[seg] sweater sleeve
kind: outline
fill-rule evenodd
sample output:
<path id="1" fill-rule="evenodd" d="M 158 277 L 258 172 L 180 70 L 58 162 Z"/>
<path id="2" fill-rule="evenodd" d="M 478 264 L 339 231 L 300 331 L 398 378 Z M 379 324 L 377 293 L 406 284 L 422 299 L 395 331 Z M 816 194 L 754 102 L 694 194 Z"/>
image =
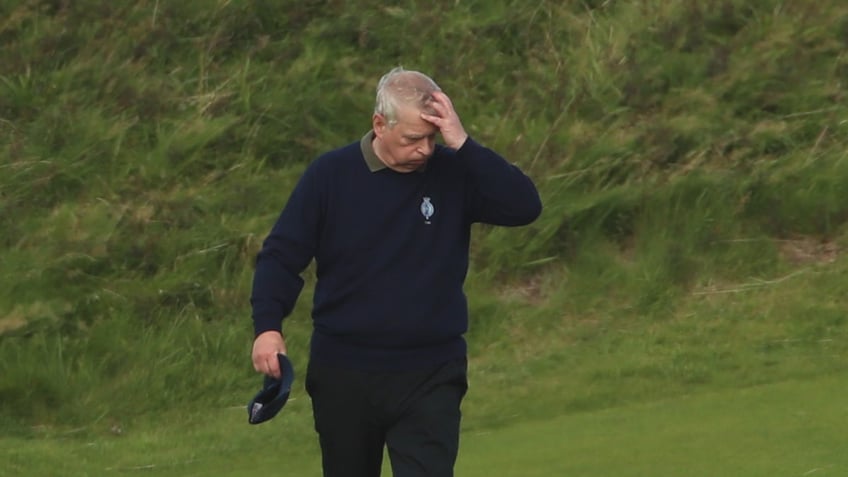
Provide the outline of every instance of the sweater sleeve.
<path id="1" fill-rule="evenodd" d="M 541 214 L 542 208 L 541 200 L 533 181 L 516 166 L 509 163 L 502 157 L 493 151 L 479 144 L 469 137 L 456 154 L 457 159 L 466 163 L 468 177 L 467 199 L 471 221 L 506 226 L 526 225 L 532 222 Z"/>
<path id="2" fill-rule="evenodd" d="M 290 314 L 303 287 L 304 282 L 300 275 L 315 255 L 320 233 L 322 203 L 315 165 L 313 163 L 307 170 L 299 181 L 257 256 L 251 296 L 252 314 L 255 336 L 270 330 L 281 331 L 283 319 Z"/>

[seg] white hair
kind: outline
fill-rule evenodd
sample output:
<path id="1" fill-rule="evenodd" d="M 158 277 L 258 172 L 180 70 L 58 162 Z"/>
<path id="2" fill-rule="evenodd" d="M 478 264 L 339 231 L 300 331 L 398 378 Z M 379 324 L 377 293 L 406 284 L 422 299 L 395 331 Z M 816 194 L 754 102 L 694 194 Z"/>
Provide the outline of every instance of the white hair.
<path id="1" fill-rule="evenodd" d="M 423 110 L 429 110 L 428 103 L 432 98 L 433 93 L 442 89 L 428 76 L 416 71 L 406 70 L 402 67 L 395 67 L 381 78 L 377 86 L 374 113 L 385 117 L 390 128 L 397 124 L 397 110 L 400 105 L 411 105 Z"/>

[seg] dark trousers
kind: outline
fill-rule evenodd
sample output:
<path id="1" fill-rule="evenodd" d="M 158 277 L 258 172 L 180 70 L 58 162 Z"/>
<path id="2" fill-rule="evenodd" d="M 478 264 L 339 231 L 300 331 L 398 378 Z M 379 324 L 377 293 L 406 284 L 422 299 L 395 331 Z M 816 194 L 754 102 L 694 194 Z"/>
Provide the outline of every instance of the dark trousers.
<path id="1" fill-rule="evenodd" d="M 380 477 L 384 446 L 388 451 L 394 477 L 452 477 L 459 446 L 460 404 L 467 389 L 467 360 L 463 358 L 445 363 L 433 369 L 412 371 L 374 372 L 352 370 L 313 363 L 309 364 L 306 380 L 306 388 L 312 400 L 314 419 L 322 453 L 323 475 L 327 477 Z"/>

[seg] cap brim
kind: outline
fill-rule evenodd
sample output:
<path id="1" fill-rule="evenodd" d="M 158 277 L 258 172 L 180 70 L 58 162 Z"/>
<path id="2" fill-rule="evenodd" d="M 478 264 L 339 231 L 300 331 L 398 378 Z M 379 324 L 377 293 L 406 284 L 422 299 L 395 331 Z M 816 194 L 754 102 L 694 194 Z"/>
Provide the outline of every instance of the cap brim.
<path id="1" fill-rule="evenodd" d="M 257 393 L 247 406 L 248 416 L 248 420 L 250 424 L 258 424 L 264 422 L 273 418 L 282 410 L 288 399 L 294 379 L 294 371 L 290 360 L 283 354 L 278 354 L 278 358 L 280 366 L 281 378 L 277 379 L 269 376 L 265 376 L 262 390 Z"/>

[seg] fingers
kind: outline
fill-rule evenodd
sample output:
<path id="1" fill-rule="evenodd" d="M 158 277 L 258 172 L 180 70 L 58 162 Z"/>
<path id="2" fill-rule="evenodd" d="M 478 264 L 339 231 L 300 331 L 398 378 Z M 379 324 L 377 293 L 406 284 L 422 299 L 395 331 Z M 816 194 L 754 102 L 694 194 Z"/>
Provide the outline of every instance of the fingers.
<path id="1" fill-rule="evenodd" d="M 284 340 L 282 336 L 279 332 L 274 331 L 263 333 L 256 337 L 253 347 L 252 354 L 252 360 L 254 368 L 257 372 L 276 378 L 280 378 L 280 370 L 279 361 L 277 357 L 278 354 L 286 354 L 286 348 Z"/>
<path id="2" fill-rule="evenodd" d="M 441 129 L 445 126 L 458 121 L 458 119 L 452 109 L 447 108 L 445 105 L 432 101 L 429 104 L 434 114 L 430 114 L 423 110 L 420 115 L 421 118 L 435 125 Z"/>
<path id="3" fill-rule="evenodd" d="M 269 354 L 267 353 L 259 355 L 254 354 L 253 361 L 254 368 L 257 372 L 279 379 L 281 374 L 279 363 L 277 356 L 277 351 Z"/>
<path id="4" fill-rule="evenodd" d="M 276 353 L 260 352 L 262 353 L 254 353 L 253 359 L 254 367 L 256 371 L 266 375 L 273 376 L 279 372 L 279 363 L 277 362 Z"/>
<path id="5" fill-rule="evenodd" d="M 279 361 L 275 352 L 272 358 L 266 360 L 266 369 L 263 373 L 269 376 L 279 379 L 281 375 L 281 371 L 279 365 Z"/>
<path id="6" fill-rule="evenodd" d="M 445 120 L 439 116 L 432 115 L 425 113 L 421 113 L 420 116 L 421 118 L 437 127 L 440 131 L 444 129 L 445 124 Z"/>
<path id="7" fill-rule="evenodd" d="M 430 114 L 422 111 L 420 117 L 438 128 L 447 146 L 456 150 L 460 148 L 464 143 L 468 136 L 463 127 L 460 119 L 454 108 L 450 98 L 444 93 L 439 91 L 433 93 L 428 105 L 434 114 Z"/>
<path id="8" fill-rule="evenodd" d="M 452 102 L 447 94 L 441 91 L 437 91 L 431 94 L 434 101 L 451 109 L 453 108 Z"/>
<path id="9" fill-rule="evenodd" d="M 430 106 L 434 109 L 438 117 L 447 119 L 451 116 L 455 116 L 456 114 L 451 101 L 447 95 L 440 91 L 432 93 L 432 97 L 428 104 Z"/>

